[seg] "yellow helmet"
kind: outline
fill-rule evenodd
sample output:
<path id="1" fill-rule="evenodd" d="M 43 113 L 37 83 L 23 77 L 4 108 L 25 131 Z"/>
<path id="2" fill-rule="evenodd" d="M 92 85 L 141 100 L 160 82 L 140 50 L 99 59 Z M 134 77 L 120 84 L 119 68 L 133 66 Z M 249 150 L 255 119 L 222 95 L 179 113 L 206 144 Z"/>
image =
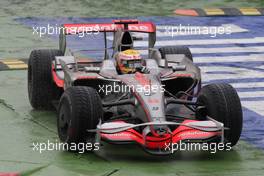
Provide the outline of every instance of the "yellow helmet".
<path id="1" fill-rule="evenodd" d="M 132 49 L 128 49 L 128 50 L 123 51 L 117 54 L 116 59 L 118 72 L 119 70 L 122 74 L 135 73 L 137 69 L 138 68 L 142 66 L 142 59 L 140 53 L 136 50 Z"/>

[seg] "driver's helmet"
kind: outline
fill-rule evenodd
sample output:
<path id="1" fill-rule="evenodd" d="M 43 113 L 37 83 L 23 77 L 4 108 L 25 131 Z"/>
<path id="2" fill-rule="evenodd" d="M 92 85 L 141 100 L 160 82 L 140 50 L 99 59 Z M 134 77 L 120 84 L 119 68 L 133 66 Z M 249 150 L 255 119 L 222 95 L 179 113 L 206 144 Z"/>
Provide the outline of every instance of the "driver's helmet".
<path id="1" fill-rule="evenodd" d="M 129 74 L 134 73 L 138 70 L 136 69 L 142 67 L 143 60 L 140 54 L 137 50 L 132 49 L 128 49 L 128 50 L 123 51 L 117 54 L 116 59 L 117 66 L 117 70 L 122 74 Z"/>

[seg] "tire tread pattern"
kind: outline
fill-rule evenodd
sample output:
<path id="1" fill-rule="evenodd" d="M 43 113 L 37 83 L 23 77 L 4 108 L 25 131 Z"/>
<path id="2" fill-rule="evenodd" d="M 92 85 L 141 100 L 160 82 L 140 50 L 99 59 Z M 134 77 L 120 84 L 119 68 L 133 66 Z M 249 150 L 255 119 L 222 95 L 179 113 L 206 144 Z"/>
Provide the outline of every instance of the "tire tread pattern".
<path id="1" fill-rule="evenodd" d="M 31 85 L 27 85 L 32 87 L 29 89 L 29 97 L 31 105 L 36 109 L 44 109 L 48 110 L 53 109 L 52 100 L 57 99 L 58 99 L 61 93 L 61 89 L 57 87 L 53 81 L 51 68 L 52 62 L 55 58 L 55 56 L 61 56 L 63 55 L 61 51 L 60 50 L 46 49 L 44 50 L 33 50 L 30 55 L 29 63 L 29 67 L 28 74 L 32 74 L 32 81 Z"/>
<path id="2" fill-rule="evenodd" d="M 83 142 L 87 142 L 87 140 L 91 142 L 93 142 L 94 134 L 90 133 L 90 134 L 86 131 L 89 129 L 96 129 L 96 127 L 99 122 L 99 120 L 102 116 L 102 106 L 101 102 L 100 97 L 96 91 L 96 90 L 90 87 L 82 86 L 76 86 L 72 87 L 69 87 L 64 93 L 61 98 L 59 107 L 63 106 L 63 104 L 65 100 L 70 102 L 71 114 L 71 124 L 70 128 L 72 133 L 70 134 L 69 135 L 68 141 L 63 141 L 66 142 L 72 142 L 76 143 Z"/>
<path id="3" fill-rule="evenodd" d="M 200 103 L 205 104 L 208 109 L 208 115 L 215 119 L 216 120 L 224 123 L 225 128 L 226 127 L 230 129 L 226 130 L 225 131 L 225 139 L 229 142 L 230 142 L 232 146 L 236 144 L 239 140 L 242 129 L 243 118 L 242 109 L 239 97 L 236 91 L 231 85 L 223 83 L 220 83 L 216 84 L 210 84 L 203 87 L 198 97 L 197 102 Z"/>
<path id="4" fill-rule="evenodd" d="M 162 58 L 164 59 L 166 54 L 183 54 L 187 57 L 192 61 L 193 61 L 193 59 L 192 54 L 189 48 L 185 46 L 166 46 L 168 47 L 163 47 L 159 48 L 160 53 Z"/>

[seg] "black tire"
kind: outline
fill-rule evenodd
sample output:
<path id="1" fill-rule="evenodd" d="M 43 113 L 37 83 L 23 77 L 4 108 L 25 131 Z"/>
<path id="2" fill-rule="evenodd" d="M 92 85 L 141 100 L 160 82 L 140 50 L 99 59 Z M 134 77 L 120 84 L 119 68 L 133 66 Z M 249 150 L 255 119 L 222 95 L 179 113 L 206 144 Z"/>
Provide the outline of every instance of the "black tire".
<path id="1" fill-rule="evenodd" d="M 31 104 L 33 108 L 38 109 L 44 109 L 48 110 L 53 109 L 52 100 L 60 99 L 59 98 L 60 96 L 62 91 L 61 89 L 57 87 L 53 81 L 52 74 L 52 62 L 55 58 L 55 56 L 61 56 L 64 54 L 59 50 L 48 49 L 46 50 L 34 50 L 31 52 L 28 64 L 28 92 L 30 104 Z"/>
<path id="2" fill-rule="evenodd" d="M 166 54 L 183 54 L 187 57 L 192 61 L 193 61 L 192 53 L 191 52 L 189 48 L 185 46 L 172 46 L 170 47 L 163 47 L 159 48 L 160 53 L 162 58 L 164 59 Z"/>
<path id="3" fill-rule="evenodd" d="M 189 60 L 193 62 L 193 59 L 192 54 L 189 48 L 185 46 L 166 46 L 168 47 L 163 47 L 159 48 L 159 49 L 162 59 L 165 59 L 165 55 L 168 54 L 184 54 Z M 187 99 L 191 101 L 192 99 L 192 97 L 188 97 Z M 188 94 L 193 95 L 193 90 Z"/>
<path id="4" fill-rule="evenodd" d="M 207 85 L 202 88 L 200 93 L 197 99 L 197 102 L 205 106 L 206 107 L 206 111 L 204 115 L 207 115 L 218 121 L 223 123 L 225 128 L 226 127 L 230 129 L 226 130 L 225 129 L 224 135 L 225 139 L 225 143 L 230 142 L 233 147 L 238 141 L 240 137 L 242 129 L 243 117 L 241 105 L 239 97 L 236 91 L 231 85 L 225 83 L 221 83 L 219 84 L 213 84 Z"/>
<path id="5" fill-rule="evenodd" d="M 63 94 L 60 100 L 58 111 L 57 126 L 59 137 L 62 142 L 70 144 L 75 143 L 75 144 L 84 143 L 91 143 L 94 147 L 95 141 L 95 136 L 96 134 L 92 132 L 88 132 L 87 130 L 92 129 L 96 129 L 97 125 L 102 117 L 103 113 L 102 105 L 101 100 L 96 90 L 90 87 L 80 86 L 76 86 L 72 87 L 69 87 Z"/>

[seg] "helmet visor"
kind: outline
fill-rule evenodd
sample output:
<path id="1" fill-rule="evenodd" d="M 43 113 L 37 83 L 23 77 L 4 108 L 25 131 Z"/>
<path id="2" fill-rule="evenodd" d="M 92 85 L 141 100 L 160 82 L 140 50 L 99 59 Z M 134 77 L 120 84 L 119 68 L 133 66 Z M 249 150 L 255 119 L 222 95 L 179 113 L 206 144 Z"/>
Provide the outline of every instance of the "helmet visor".
<path id="1" fill-rule="evenodd" d="M 132 68 L 130 69 L 134 68 L 138 68 L 142 66 L 142 60 L 140 59 L 136 59 L 138 60 L 123 60 L 121 61 L 122 65 L 126 68 Z"/>

